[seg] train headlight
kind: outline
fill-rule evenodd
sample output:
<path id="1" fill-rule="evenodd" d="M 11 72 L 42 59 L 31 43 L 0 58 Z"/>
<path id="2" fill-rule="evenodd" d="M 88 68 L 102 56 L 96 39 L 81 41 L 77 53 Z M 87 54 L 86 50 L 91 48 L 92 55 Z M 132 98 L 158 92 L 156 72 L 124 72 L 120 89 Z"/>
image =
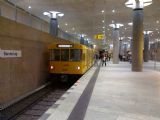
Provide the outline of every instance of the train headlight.
<path id="1" fill-rule="evenodd" d="M 50 69 L 53 70 L 55 68 L 52 66 L 50 66 Z"/>
<path id="2" fill-rule="evenodd" d="M 75 68 L 78 70 L 80 70 L 80 67 L 78 66 Z"/>

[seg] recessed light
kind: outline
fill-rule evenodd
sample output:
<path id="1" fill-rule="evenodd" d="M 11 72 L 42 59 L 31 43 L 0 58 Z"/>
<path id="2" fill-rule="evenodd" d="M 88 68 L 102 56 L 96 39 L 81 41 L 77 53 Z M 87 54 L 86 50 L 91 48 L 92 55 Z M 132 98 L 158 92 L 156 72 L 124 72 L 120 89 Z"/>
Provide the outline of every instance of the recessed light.
<path id="1" fill-rule="evenodd" d="M 112 13 L 115 13 L 115 10 L 113 8 Z"/>
<path id="2" fill-rule="evenodd" d="M 29 9 L 33 8 L 29 5 L 28 8 Z"/>
<path id="3" fill-rule="evenodd" d="M 66 26 L 69 26 L 67 25 L 69 24 L 65 23 Z"/>
<path id="4" fill-rule="evenodd" d="M 67 33 L 69 31 L 64 31 Z"/>
<path id="5" fill-rule="evenodd" d="M 105 27 L 101 27 L 104 29 L 105 29 Z"/>
<path id="6" fill-rule="evenodd" d="M 104 13 L 106 11 L 103 10 L 100 12 Z"/>
<path id="7" fill-rule="evenodd" d="M 72 30 L 74 31 L 75 29 L 73 26 Z"/>
<path id="8" fill-rule="evenodd" d="M 156 23 L 158 24 L 159 22 L 157 19 Z"/>
<path id="9" fill-rule="evenodd" d="M 102 20 L 103 23 L 106 21 Z"/>

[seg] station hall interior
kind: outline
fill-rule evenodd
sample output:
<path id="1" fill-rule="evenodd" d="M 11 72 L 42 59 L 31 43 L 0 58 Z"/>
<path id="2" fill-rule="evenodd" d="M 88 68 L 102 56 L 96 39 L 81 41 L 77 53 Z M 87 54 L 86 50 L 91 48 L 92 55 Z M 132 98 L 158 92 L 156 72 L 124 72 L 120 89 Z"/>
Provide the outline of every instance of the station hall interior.
<path id="1" fill-rule="evenodd" d="M 160 0 L 0 0 L 0 120 L 160 120 L 160 13 Z"/>

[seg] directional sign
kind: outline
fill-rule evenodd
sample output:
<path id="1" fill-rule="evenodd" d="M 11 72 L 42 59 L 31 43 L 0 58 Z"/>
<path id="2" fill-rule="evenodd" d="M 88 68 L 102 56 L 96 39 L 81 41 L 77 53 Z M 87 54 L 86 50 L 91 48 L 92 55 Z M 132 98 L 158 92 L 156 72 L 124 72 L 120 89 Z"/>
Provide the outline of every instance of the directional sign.
<path id="1" fill-rule="evenodd" d="M 3 58 L 12 58 L 21 57 L 22 56 L 22 52 L 19 50 L 0 50 L 0 57 Z"/>
<path id="2" fill-rule="evenodd" d="M 94 39 L 99 40 L 103 40 L 105 37 L 105 35 L 103 34 L 98 34 L 94 36 Z"/>
<path id="3" fill-rule="evenodd" d="M 100 40 L 104 39 L 104 35 L 98 35 L 97 39 L 98 38 Z"/>

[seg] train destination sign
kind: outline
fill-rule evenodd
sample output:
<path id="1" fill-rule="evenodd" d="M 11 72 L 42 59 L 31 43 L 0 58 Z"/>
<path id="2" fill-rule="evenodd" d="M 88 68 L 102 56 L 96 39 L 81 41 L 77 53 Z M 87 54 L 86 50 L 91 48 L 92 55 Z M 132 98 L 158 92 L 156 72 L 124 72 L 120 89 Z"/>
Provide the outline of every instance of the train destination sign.
<path id="1" fill-rule="evenodd" d="M 22 56 L 22 52 L 19 50 L 0 50 L 0 57 L 3 58 L 12 58 L 21 57 Z"/>
<path id="2" fill-rule="evenodd" d="M 61 48 L 72 48 L 73 46 L 74 45 L 65 44 L 61 45 L 63 44 L 59 44 L 58 47 Z"/>

